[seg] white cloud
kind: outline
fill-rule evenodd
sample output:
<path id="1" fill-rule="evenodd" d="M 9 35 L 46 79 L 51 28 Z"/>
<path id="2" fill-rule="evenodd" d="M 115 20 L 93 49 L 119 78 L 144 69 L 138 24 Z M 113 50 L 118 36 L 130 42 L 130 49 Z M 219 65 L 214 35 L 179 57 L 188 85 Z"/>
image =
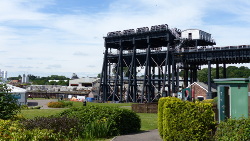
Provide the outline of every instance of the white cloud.
<path id="1" fill-rule="evenodd" d="M 45 12 L 46 7 L 52 8 L 57 6 L 56 1 L 50 0 L 37 1 L 33 0 L 13 0 L 9 1 L 0 1 L 0 46 L 1 60 L 5 60 L 0 69 L 5 69 L 12 72 L 17 71 L 22 72 L 29 71 L 29 72 L 49 74 L 52 70 L 53 72 L 70 73 L 77 72 L 80 74 L 96 75 L 101 72 L 104 47 L 103 46 L 103 36 L 106 36 L 107 32 L 156 25 L 161 24 L 167 24 L 171 27 L 176 27 L 183 30 L 189 28 L 199 28 L 211 33 L 218 45 L 225 46 L 223 45 L 250 44 L 248 38 L 250 34 L 246 32 L 250 28 L 244 23 L 249 23 L 249 10 L 250 2 L 242 0 L 238 2 L 229 1 L 205 0 L 189 0 L 191 1 L 179 0 L 175 1 L 171 0 L 114 0 L 107 9 L 94 13 L 87 13 L 79 11 L 80 4 L 77 9 L 77 13 L 70 13 L 60 14 Z M 228 23 L 230 17 L 226 19 L 225 24 L 222 20 L 218 25 L 219 17 L 210 16 L 215 11 L 226 13 L 234 16 L 232 23 Z M 19 69 L 18 66 L 25 66 Z M 13 67 L 3 67 L 5 66 L 15 66 Z M 18 59 L 9 59 L 11 58 L 20 58 Z M 240 24 L 245 26 L 237 26 Z"/>

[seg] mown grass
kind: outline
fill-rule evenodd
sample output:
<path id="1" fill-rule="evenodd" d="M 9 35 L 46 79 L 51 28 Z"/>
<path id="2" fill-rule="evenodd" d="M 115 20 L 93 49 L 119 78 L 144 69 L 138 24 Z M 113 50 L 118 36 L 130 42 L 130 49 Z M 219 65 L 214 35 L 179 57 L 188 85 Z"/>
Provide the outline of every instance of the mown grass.
<path id="1" fill-rule="evenodd" d="M 66 109 L 60 108 L 56 109 L 35 109 L 21 110 L 21 113 L 20 113 L 23 117 L 28 119 L 32 119 L 38 116 L 41 117 L 46 117 L 52 115 L 54 115 L 63 111 L 64 110 Z"/>
<path id="2" fill-rule="evenodd" d="M 21 113 L 20 113 L 24 118 L 31 119 L 38 116 L 45 117 L 59 113 L 66 109 L 63 108 L 60 108 L 56 109 L 37 109 L 21 110 Z M 136 113 L 140 116 L 141 120 L 141 130 L 144 130 L 142 131 L 157 129 L 157 114 L 153 113 Z M 116 106 L 121 108 L 125 108 L 131 110 L 131 105 L 134 103 L 97 103 L 87 102 L 87 106 L 90 105 L 110 106 Z M 73 102 L 73 107 L 79 107 L 83 106 L 83 103 L 81 102 Z"/>
<path id="3" fill-rule="evenodd" d="M 140 116 L 141 120 L 141 130 L 145 131 L 150 130 L 157 129 L 158 126 L 156 125 L 158 125 L 157 120 L 157 114 L 155 113 L 136 113 Z"/>
<path id="4" fill-rule="evenodd" d="M 121 107 L 130 106 L 134 103 L 101 103 L 87 102 L 87 107 L 88 105 L 92 105 L 107 106 L 114 106 Z M 79 107 L 83 106 L 83 102 L 73 102 L 73 107 Z"/>

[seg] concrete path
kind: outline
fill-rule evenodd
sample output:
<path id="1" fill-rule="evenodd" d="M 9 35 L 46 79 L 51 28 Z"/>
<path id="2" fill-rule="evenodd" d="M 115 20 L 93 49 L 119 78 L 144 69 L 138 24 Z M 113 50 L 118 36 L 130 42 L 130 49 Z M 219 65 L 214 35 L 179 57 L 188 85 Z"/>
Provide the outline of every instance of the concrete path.
<path id="1" fill-rule="evenodd" d="M 158 129 L 154 129 L 154 130 L 145 131 L 135 134 L 131 134 L 127 135 L 117 136 L 112 139 L 112 141 L 162 141 L 162 140 L 159 134 Z"/>
<path id="2" fill-rule="evenodd" d="M 28 106 L 42 106 L 41 109 L 48 109 L 49 107 L 47 105 L 48 103 L 53 101 L 54 102 L 59 100 L 57 99 L 46 99 L 42 100 L 27 100 L 28 104 Z"/>

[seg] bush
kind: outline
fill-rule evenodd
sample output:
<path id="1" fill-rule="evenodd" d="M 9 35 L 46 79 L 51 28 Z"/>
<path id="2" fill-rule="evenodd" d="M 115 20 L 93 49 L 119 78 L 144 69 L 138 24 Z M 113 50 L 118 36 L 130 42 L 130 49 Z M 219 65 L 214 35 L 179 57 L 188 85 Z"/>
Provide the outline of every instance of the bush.
<path id="1" fill-rule="evenodd" d="M 28 109 L 39 109 L 43 106 L 31 106 L 33 107 L 28 107 Z"/>
<path id="2" fill-rule="evenodd" d="M 47 105 L 48 107 L 53 108 L 60 108 L 71 107 L 73 104 L 73 102 L 60 101 L 58 102 L 49 102 Z"/>
<path id="3" fill-rule="evenodd" d="M 123 134 L 138 132 L 140 130 L 141 122 L 139 116 L 134 112 L 130 110 L 118 108 L 119 107 L 99 106 L 86 106 L 82 107 L 68 109 L 59 114 L 62 116 L 76 117 L 80 120 L 80 124 L 84 125 L 84 127 L 88 127 L 89 125 L 87 124 L 95 124 L 95 122 L 106 121 L 107 121 L 107 127 L 111 127 L 108 130 L 106 137 L 107 136 L 109 136 Z"/>
<path id="4" fill-rule="evenodd" d="M 64 108 L 64 104 L 61 102 L 49 102 L 47 105 L 48 107 L 53 108 Z"/>
<path id="5" fill-rule="evenodd" d="M 41 130 L 37 129 L 29 130 L 24 129 L 20 126 L 18 122 L 14 122 L 9 120 L 2 120 L 0 119 L 0 140 L 15 140 L 32 141 L 40 141 L 44 140 L 55 141 L 64 139 L 64 137 L 62 135 L 53 133 L 53 131 L 51 130 L 46 130 L 48 129 Z"/>
<path id="6" fill-rule="evenodd" d="M 20 107 L 18 103 L 17 98 L 16 100 L 12 94 L 11 94 L 9 89 L 8 88 L 6 84 L 0 84 L 0 119 L 10 119 L 14 116 L 19 112 L 20 112 Z"/>
<path id="7" fill-rule="evenodd" d="M 21 107 L 22 111 L 24 108 L 24 110 L 29 108 L 28 107 L 27 105 L 21 105 L 20 109 Z"/>
<path id="8" fill-rule="evenodd" d="M 90 123 L 85 125 L 84 136 L 85 139 L 103 138 L 104 138 L 108 136 L 111 124 L 111 122 L 105 119 L 103 119 L 101 120 L 94 121 Z"/>
<path id="9" fill-rule="evenodd" d="M 176 98 L 167 97 L 163 97 L 159 99 L 158 106 L 158 130 L 161 137 L 163 137 L 163 116 L 164 104 L 165 102 L 174 101 L 181 101 L 180 99 Z"/>
<path id="10" fill-rule="evenodd" d="M 209 140 L 211 139 L 212 129 L 215 129 L 214 113 L 212 109 L 212 104 L 208 103 L 193 102 L 185 101 L 178 100 L 178 98 L 172 98 L 165 98 L 165 102 L 163 106 L 162 123 L 162 131 L 163 139 L 166 140 Z"/>
<path id="11" fill-rule="evenodd" d="M 79 121 L 78 119 L 74 118 L 69 118 L 64 116 L 62 117 L 50 116 L 48 117 L 37 117 L 33 119 L 28 119 L 20 122 L 20 123 L 24 128 L 28 130 L 39 129 L 44 129 L 53 130 L 53 132 L 62 134 L 62 135 L 70 137 L 74 137 L 81 132 Z"/>
<path id="12" fill-rule="evenodd" d="M 235 119 L 229 119 L 226 121 L 222 122 L 217 126 L 217 130 L 214 137 L 216 141 L 217 140 L 233 140 L 242 141 L 246 141 L 250 140 L 250 119 L 248 118 L 242 118 L 237 120 Z"/>

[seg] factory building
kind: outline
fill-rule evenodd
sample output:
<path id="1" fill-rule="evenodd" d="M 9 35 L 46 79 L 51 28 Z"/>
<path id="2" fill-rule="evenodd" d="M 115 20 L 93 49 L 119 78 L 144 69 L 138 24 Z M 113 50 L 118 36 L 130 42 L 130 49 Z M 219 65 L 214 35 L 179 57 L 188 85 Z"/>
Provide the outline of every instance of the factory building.
<path id="1" fill-rule="evenodd" d="M 1 71 L 1 68 L 0 71 L 0 80 L 4 82 L 7 81 L 7 71 Z"/>

